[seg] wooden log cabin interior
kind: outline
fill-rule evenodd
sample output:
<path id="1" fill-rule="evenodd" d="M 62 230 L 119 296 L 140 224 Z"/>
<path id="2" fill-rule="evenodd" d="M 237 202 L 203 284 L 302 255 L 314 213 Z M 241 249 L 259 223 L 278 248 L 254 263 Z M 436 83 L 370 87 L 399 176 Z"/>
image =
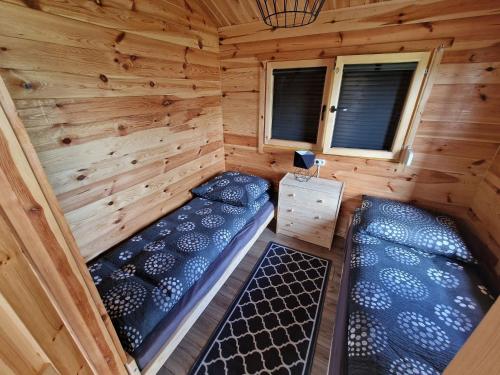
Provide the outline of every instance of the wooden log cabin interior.
<path id="1" fill-rule="evenodd" d="M 0 0 L 0 374 L 471 374 L 500 374 L 500 304 L 497 300 L 500 282 L 500 0 Z"/>

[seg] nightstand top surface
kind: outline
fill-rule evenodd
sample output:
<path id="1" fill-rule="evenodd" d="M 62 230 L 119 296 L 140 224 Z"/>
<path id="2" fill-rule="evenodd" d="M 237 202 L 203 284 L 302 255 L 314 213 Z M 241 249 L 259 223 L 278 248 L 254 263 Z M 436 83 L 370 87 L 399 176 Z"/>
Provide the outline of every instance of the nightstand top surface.
<path id="1" fill-rule="evenodd" d="M 326 192 L 332 194 L 336 194 L 341 195 L 344 187 L 344 183 L 340 181 L 313 177 L 306 182 L 302 182 L 295 179 L 294 173 L 287 173 L 280 182 L 280 186 L 285 185 L 303 189 L 319 191 Z"/>

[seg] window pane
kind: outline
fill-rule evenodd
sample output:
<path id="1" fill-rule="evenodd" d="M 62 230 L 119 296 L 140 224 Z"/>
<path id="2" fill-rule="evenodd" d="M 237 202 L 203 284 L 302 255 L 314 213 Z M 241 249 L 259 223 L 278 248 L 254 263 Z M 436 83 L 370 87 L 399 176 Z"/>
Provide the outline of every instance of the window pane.
<path id="1" fill-rule="evenodd" d="M 273 70 L 274 81 L 273 94 L 273 107 L 271 137 L 275 139 L 305 142 L 316 143 L 322 104 L 324 83 L 327 67 L 314 67 L 312 68 L 276 69 Z"/>
<path id="2" fill-rule="evenodd" d="M 417 63 L 388 63 L 384 64 L 353 64 L 344 66 L 342 81 L 331 147 L 353 148 L 390 151 L 405 102 L 406 98 Z"/>

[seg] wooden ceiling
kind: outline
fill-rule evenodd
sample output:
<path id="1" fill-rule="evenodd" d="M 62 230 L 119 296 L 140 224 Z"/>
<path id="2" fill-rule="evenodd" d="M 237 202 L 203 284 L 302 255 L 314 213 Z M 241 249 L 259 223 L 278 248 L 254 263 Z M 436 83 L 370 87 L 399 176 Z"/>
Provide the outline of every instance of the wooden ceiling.
<path id="1" fill-rule="evenodd" d="M 260 15 L 256 1 L 257 0 L 200 0 L 201 4 L 205 11 L 211 18 L 214 23 L 219 27 L 223 27 L 242 24 L 260 20 Z M 326 0 L 324 5 L 322 11 L 330 10 L 349 7 L 360 6 L 389 0 Z"/>

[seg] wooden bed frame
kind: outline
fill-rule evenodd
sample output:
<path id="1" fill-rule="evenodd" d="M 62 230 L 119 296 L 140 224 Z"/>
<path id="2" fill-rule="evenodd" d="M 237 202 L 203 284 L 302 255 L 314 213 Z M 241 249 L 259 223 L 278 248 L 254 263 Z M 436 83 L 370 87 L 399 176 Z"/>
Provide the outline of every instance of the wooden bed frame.
<path id="1" fill-rule="evenodd" d="M 156 374 L 189 330 L 194 324 L 198 318 L 208 305 L 222 286 L 232 273 L 274 217 L 275 213 L 273 210 L 262 224 L 256 231 L 251 239 L 238 253 L 233 259 L 223 274 L 216 283 L 204 297 L 198 301 L 196 305 L 191 310 L 183 319 L 170 338 L 165 343 L 159 352 L 155 356 L 151 362 L 141 371 L 138 367 L 134 358 L 127 353 L 127 360 L 126 367 L 130 375 L 152 375 Z"/>

